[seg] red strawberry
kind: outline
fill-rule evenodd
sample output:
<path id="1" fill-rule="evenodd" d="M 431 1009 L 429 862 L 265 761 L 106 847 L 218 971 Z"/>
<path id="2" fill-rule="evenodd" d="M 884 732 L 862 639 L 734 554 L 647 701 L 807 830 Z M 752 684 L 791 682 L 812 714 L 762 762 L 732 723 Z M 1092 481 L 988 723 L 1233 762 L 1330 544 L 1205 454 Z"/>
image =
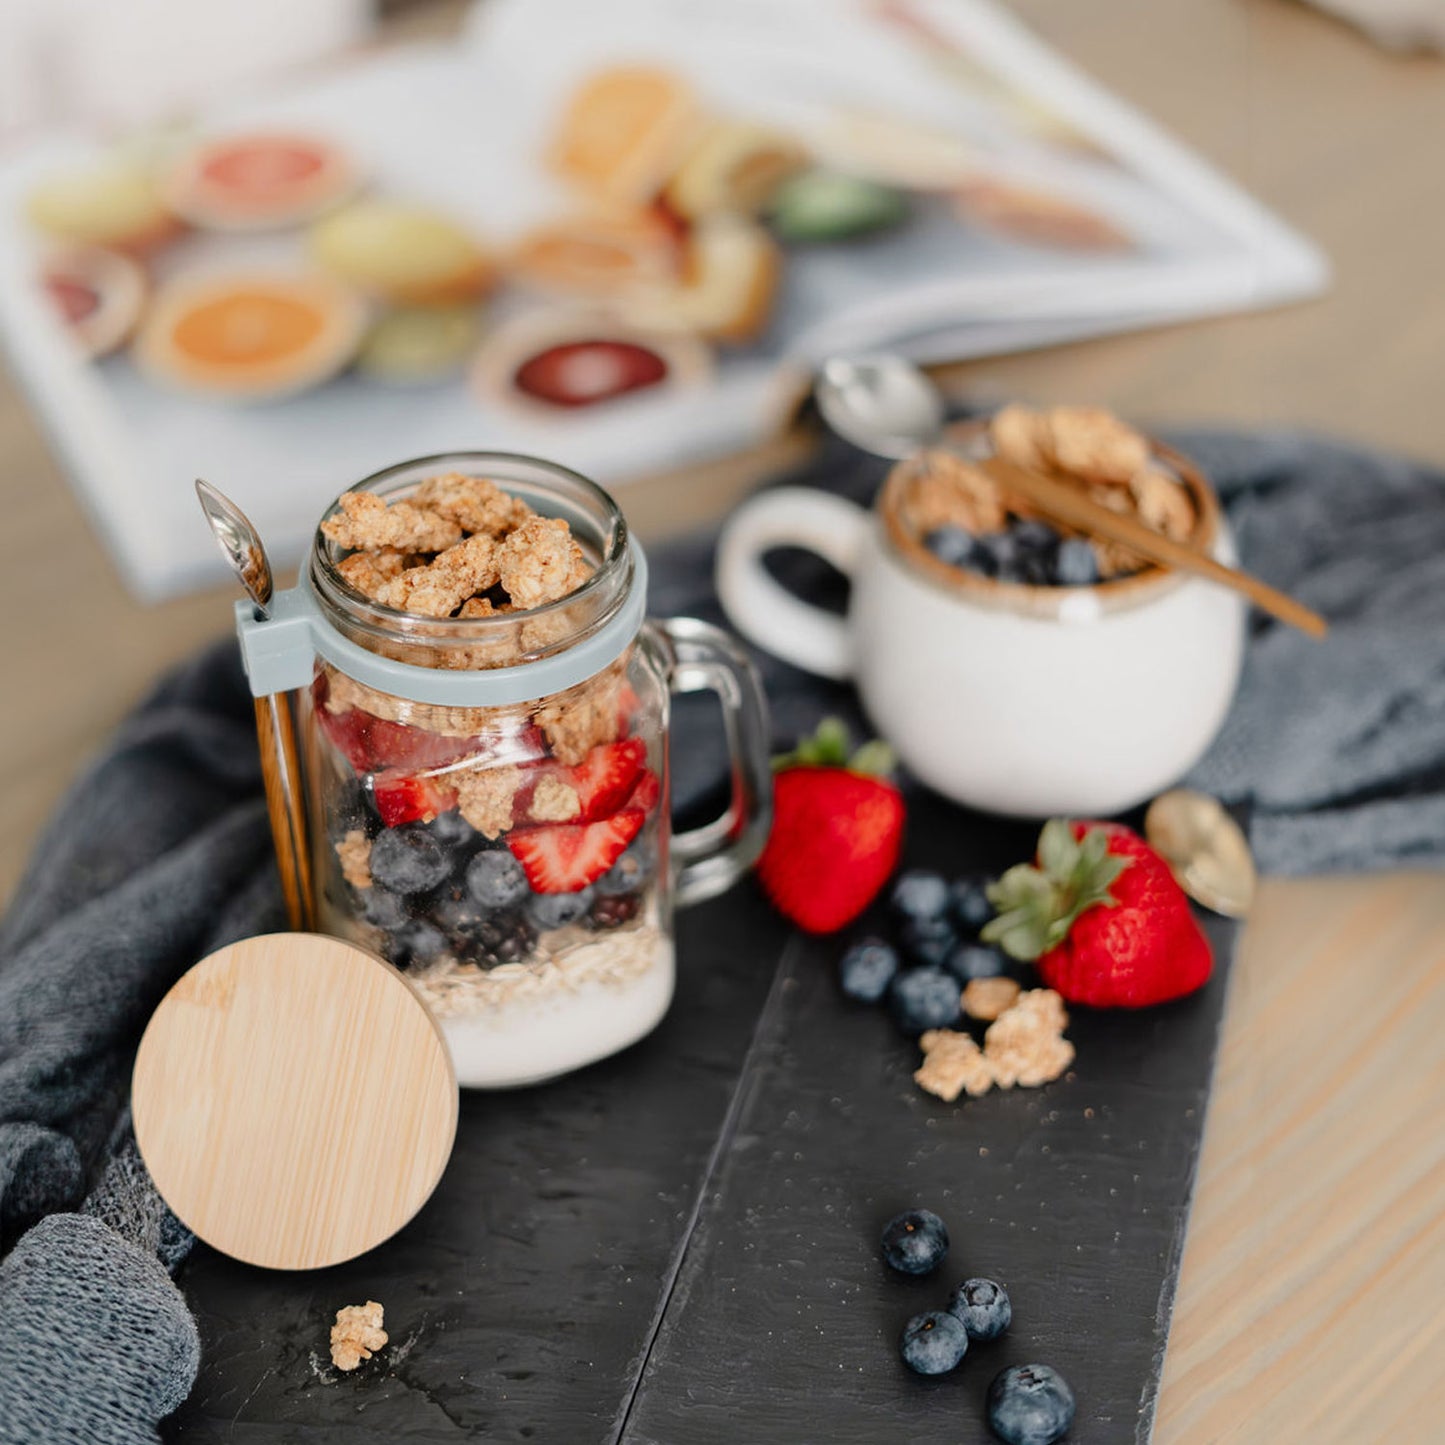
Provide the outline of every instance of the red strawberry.
<path id="1" fill-rule="evenodd" d="M 650 814 L 660 800 L 661 794 L 660 782 L 656 774 L 649 769 L 644 769 L 638 778 L 634 787 L 626 802 L 627 809 L 640 811 L 645 815 Z"/>
<path id="2" fill-rule="evenodd" d="M 323 733 L 346 759 L 357 773 L 368 772 L 371 766 L 368 739 L 369 724 L 373 721 L 368 714 L 358 709 L 349 709 L 335 714 L 322 706 L 317 706 L 316 715 Z"/>
<path id="3" fill-rule="evenodd" d="M 389 769 L 414 773 L 444 768 L 480 754 L 486 748 L 483 740 L 473 737 L 452 737 L 402 723 L 371 717 L 366 733 L 367 749 L 372 769 Z"/>
<path id="4" fill-rule="evenodd" d="M 897 865 L 906 813 L 902 796 L 892 784 L 872 771 L 892 765 L 885 747 L 869 743 L 845 765 L 848 741 L 842 725 L 831 719 L 789 759 L 783 759 L 774 780 L 772 831 L 758 865 L 759 882 L 780 912 L 810 933 L 829 933 L 841 928 L 858 916 L 877 895 Z"/>
<path id="5" fill-rule="evenodd" d="M 1177 999 L 1202 987 L 1212 972 L 1212 953 L 1183 892 L 1163 859 L 1137 834 L 1118 824 L 1053 820 L 1042 831 L 1036 865 L 1023 864 L 1009 870 L 988 892 L 999 913 L 982 934 L 1016 958 L 1036 960 L 1042 980 L 1071 1003 L 1097 1007 L 1141 1008 Z"/>
<path id="6" fill-rule="evenodd" d="M 388 828 L 419 820 L 428 821 L 458 805 L 456 792 L 435 778 L 389 771 L 378 774 L 373 783 L 375 804 L 384 823 Z"/>
<path id="7" fill-rule="evenodd" d="M 548 894 L 571 893 L 579 891 L 607 872 L 644 825 L 644 813 L 629 808 L 601 821 L 583 824 L 560 824 L 514 829 L 507 837 L 507 846 L 520 863 L 533 892 Z"/>
<path id="8" fill-rule="evenodd" d="M 629 738 L 593 747 L 581 763 L 565 771 L 564 780 L 577 791 L 580 803 L 579 820 L 588 821 L 611 816 L 626 802 L 646 761 L 645 744 L 639 739 Z"/>

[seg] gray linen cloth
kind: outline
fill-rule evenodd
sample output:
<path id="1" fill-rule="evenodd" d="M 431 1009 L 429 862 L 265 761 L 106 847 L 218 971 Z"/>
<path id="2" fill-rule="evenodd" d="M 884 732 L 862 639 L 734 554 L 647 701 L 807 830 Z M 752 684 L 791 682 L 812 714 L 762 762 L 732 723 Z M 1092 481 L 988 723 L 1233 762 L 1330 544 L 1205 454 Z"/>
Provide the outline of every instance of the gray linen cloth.
<path id="1" fill-rule="evenodd" d="M 199 1363 L 196 1327 L 168 1272 L 182 1262 L 191 1241 L 151 1188 L 128 1127 L 125 1092 L 135 1044 L 152 1008 L 184 968 L 227 941 L 284 926 L 260 787 L 252 708 L 229 641 L 181 669 L 127 722 L 57 810 L 0 929 L 0 1250 L 0 1443 L 155 1442 L 156 1424 L 187 1395 Z M 1228 800 L 1252 805 L 1254 843 L 1265 871 L 1290 873 L 1438 864 L 1445 858 L 1445 477 L 1420 466 L 1294 435 L 1181 434 L 1173 439 L 1214 477 L 1228 505 L 1245 565 L 1324 612 L 1333 628 L 1323 645 L 1256 616 L 1241 693 L 1221 736 L 1190 781 Z M 653 557 L 652 612 L 720 617 L 710 583 L 712 535 L 661 548 Z M 724 774 L 715 721 L 684 698 L 674 751 L 676 801 L 682 811 L 705 809 Z M 763 658 L 779 742 L 791 739 L 829 712 L 853 712 L 851 692 Z M 835 441 L 796 483 L 822 485 L 866 502 L 882 477 L 880 466 Z M 843 583 L 815 558 L 783 557 L 779 570 L 798 591 L 840 604 Z"/>

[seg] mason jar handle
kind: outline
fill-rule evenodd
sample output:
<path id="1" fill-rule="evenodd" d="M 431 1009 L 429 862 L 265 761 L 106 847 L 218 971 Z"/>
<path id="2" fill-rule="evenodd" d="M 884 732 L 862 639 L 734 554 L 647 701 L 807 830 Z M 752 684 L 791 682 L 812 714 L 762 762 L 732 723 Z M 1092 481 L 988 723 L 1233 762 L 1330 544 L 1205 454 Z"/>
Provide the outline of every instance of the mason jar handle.
<path id="1" fill-rule="evenodd" d="M 721 704 L 730 763 L 731 797 L 728 809 L 715 821 L 673 836 L 672 850 L 676 871 L 675 900 L 682 907 L 720 894 L 747 871 L 762 852 L 771 825 L 772 783 L 769 749 L 770 738 L 766 697 L 757 671 L 740 644 L 723 630 L 697 619 L 682 617 L 649 622 L 668 660 L 668 682 L 672 694 L 714 691 Z"/>

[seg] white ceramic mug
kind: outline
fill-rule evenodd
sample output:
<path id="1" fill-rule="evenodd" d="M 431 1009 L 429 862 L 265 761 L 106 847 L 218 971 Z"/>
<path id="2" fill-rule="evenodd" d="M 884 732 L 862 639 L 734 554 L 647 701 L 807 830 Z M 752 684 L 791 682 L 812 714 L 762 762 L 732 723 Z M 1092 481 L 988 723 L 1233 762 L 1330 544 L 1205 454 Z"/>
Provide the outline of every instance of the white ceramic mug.
<path id="1" fill-rule="evenodd" d="M 1029 817 L 1106 815 L 1130 808 L 1176 782 L 1204 752 L 1225 720 L 1242 661 L 1244 604 L 1241 596 L 1203 579 L 1157 569 L 1089 587 L 1038 587 L 1005 583 L 946 567 L 908 537 L 886 504 L 870 512 L 823 491 L 793 488 L 768 491 L 739 507 L 721 538 L 717 567 L 719 595 L 735 629 L 760 647 L 810 672 L 855 682 L 872 723 L 917 778 L 957 802 L 993 812 Z M 852 589 L 846 620 L 807 604 L 782 588 L 763 566 L 764 553 L 787 545 L 815 551 L 848 576 Z M 1190 488 L 1200 519 L 1195 539 L 1222 560 L 1233 561 L 1231 544 L 1212 488 L 1187 460 L 1157 443 L 1154 451 Z"/>

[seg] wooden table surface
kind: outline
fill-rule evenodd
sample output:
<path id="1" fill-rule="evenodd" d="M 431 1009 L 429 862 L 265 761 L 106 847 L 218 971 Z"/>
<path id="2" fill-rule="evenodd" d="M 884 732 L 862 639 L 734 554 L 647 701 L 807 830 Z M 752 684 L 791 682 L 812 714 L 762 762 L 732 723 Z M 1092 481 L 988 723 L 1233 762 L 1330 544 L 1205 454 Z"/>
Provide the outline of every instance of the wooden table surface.
<path id="1" fill-rule="evenodd" d="M 1438 875 L 1401 874 L 1368 878 L 1266 882 L 1236 969 L 1155 1434 L 1157 1442 L 1422 1441 L 1443 1438 L 1445 1385 L 1445 1134 L 1438 1124 L 1445 1085 L 1445 898 Z M 1445 63 L 1379 54 L 1343 28 L 1285 0 L 1022 1 L 1016 6 L 1042 34 L 1183 137 L 1326 247 L 1338 271 L 1334 290 L 1322 301 L 1268 314 L 1205 322 L 958 367 L 949 379 L 975 394 L 1102 402 L 1144 422 L 1193 421 L 1310 426 L 1445 462 L 1445 308 L 1439 292 L 1439 257 L 1445 254 L 1445 177 L 1434 144 L 1445 134 Z M 126 596 L 13 384 L 0 376 L 0 603 L 12 610 L 0 704 L 0 785 L 8 826 L 0 842 L 0 897 L 12 890 L 36 831 L 86 757 L 164 667 L 228 626 L 229 588 L 147 609 Z M 713 515 L 808 443 L 793 436 L 741 459 L 630 487 L 624 503 L 645 539 Z"/>

